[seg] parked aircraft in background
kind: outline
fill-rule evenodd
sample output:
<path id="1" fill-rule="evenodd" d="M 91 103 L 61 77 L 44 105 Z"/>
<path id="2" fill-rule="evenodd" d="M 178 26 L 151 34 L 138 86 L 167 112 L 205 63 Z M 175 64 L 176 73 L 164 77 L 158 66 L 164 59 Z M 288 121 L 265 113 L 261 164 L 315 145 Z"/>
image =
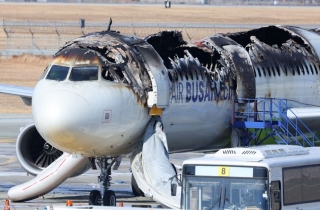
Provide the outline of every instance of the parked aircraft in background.
<path id="1" fill-rule="evenodd" d="M 254 98 L 258 97 L 279 98 L 287 98 L 289 107 L 319 107 L 320 36 L 316 30 L 307 30 L 290 26 L 268 26 L 246 32 L 215 35 L 193 43 L 186 43 L 178 31 L 165 31 L 149 36 L 144 39 L 126 36 L 111 30 L 89 34 L 69 42 L 57 52 L 34 89 L 0 84 L 0 92 L 20 96 L 27 105 L 32 105 L 32 110 L 34 122 L 22 129 L 17 141 L 17 156 L 23 168 L 30 174 L 39 175 L 35 179 L 11 189 L 8 194 L 12 201 L 28 200 L 49 192 L 70 176 L 80 175 L 97 163 L 101 170 L 99 178 L 101 186 L 100 191 L 95 190 L 91 192 L 89 199 L 90 204 L 99 205 L 115 205 L 116 198 L 114 192 L 109 190 L 110 182 L 111 166 L 121 161 L 121 156 L 132 153 L 134 156 L 140 148 L 148 126 L 155 116 L 160 116 L 167 139 L 163 141 L 164 147 L 171 153 L 189 151 L 207 151 L 226 147 L 230 141 L 231 100 L 239 98 Z M 139 190 L 135 182 L 133 190 L 136 194 Z M 318 129 L 317 125 L 311 123 L 311 128 Z"/>

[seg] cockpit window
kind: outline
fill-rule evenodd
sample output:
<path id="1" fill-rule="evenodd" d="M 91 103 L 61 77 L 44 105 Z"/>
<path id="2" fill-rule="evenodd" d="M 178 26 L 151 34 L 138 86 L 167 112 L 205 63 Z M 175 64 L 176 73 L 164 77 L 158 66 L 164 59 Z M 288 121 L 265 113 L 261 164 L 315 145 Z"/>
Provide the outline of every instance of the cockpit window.
<path id="1" fill-rule="evenodd" d="M 66 79 L 69 69 L 69 67 L 56 65 L 52 65 L 52 66 L 49 73 L 48 74 L 46 78 L 46 79 L 53 80 L 62 81 Z"/>
<path id="2" fill-rule="evenodd" d="M 71 73 L 69 79 L 69 80 L 74 81 L 87 81 L 98 80 L 98 67 L 96 66 L 84 66 L 82 67 L 76 67 L 72 68 Z"/>

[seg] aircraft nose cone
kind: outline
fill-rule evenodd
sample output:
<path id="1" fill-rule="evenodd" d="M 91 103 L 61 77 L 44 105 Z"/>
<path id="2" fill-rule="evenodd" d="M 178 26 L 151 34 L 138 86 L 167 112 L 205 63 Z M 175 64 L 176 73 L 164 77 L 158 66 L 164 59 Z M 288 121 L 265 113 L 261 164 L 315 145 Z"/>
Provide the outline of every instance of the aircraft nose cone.
<path id="1" fill-rule="evenodd" d="M 71 152 L 72 150 L 76 150 L 77 146 L 83 137 L 87 130 L 90 116 L 89 109 L 89 104 L 87 100 L 78 94 L 70 91 L 52 91 L 42 95 L 33 102 L 33 113 L 35 125 L 40 134 L 51 144 L 59 149 Z"/>

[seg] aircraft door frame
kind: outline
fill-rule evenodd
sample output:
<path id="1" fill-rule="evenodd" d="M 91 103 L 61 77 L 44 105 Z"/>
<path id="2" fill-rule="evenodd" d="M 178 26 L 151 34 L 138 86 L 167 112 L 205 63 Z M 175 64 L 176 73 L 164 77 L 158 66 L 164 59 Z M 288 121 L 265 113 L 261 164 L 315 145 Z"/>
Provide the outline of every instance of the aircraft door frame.
<path id="1" fill-rule="evenodd" d="M 141 54 L 152 83 L 152 91 L 148 92 L 148 107 L 152 108 L 154 105 L 158 108 L 164 108 L 168 107 L 169 103 L 169 100 L 170 90 L 168 72 L 166 68 L 163 63 L 163 61 L 159 55 L 157 53 L 152 46 L 144 45 L 142 46 L 136 45 L 136 47 L 139 51 Z"/>

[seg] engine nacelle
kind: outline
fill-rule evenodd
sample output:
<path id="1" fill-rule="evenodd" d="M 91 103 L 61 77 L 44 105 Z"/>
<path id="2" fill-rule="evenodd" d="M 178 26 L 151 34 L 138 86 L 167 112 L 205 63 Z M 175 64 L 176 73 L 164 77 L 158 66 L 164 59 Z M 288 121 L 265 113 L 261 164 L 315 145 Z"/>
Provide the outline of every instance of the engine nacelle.
<path id="1" fill-rule="evenodd" d="M 52 146 L 44 140 L 37 130 L 33 121 L 21 129 L 18 137 L 16 143 L 16 151 L 18 160 L 21 165 L 25 171 L 34 176 L 38 175 L 41 171 L 47 167 L 61 156 L 64 153 Z M 85 172 L 90 169 L 91 165 L 89 158 L 88 157 L 88 161 L 82 168 L 71 175 L 73 177 L 81 174 Z"/>

